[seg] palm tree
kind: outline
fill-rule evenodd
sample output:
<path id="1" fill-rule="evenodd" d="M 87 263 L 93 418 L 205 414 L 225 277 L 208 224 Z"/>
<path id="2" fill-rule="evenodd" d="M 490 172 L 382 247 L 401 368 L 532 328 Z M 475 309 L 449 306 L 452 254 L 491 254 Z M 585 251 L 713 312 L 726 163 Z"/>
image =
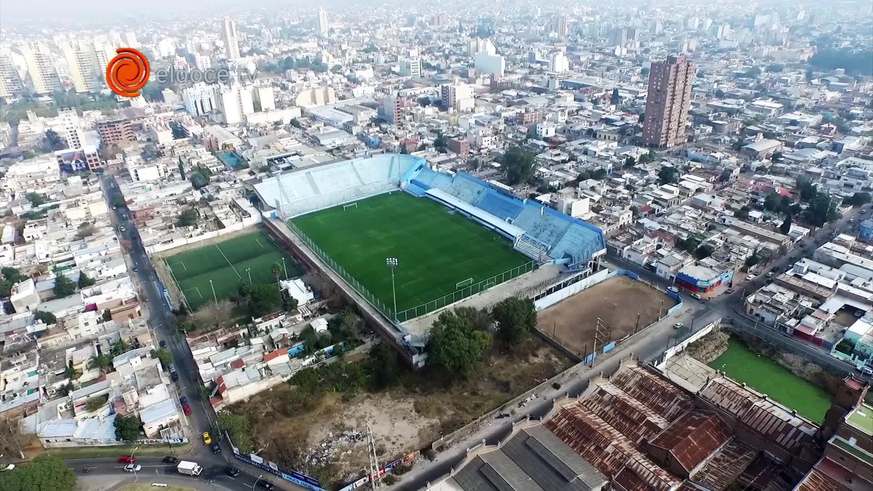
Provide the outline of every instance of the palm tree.
<path id="1" fill-rule="evenodd" d="M 89 363 L 89 368 L 98 368 L 105 373 L 112 365 L 112 357 L 108 355 L 103 354 L 99 354 L 93 357 L 92 357 Z"/>

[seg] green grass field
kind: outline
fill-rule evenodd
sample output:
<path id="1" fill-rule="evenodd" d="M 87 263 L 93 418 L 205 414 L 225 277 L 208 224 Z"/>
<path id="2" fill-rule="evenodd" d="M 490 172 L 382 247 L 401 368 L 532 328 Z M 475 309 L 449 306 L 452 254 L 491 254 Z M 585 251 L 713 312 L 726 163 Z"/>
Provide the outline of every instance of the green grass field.
<path id="1" fill-rule="evenodd" d="M 347 208 L 340 206 L 295 218 L 291 221 L 327 254 L 389 309 L 393 309 L 391 277 L 385 258 L 396 257 L 399 263 L 395 275 L 398 313 L 455 292 L 458 283 L 470 278 L 476 283 L 530 263 L 528 258 L 514 250 L 508 240 L 428 199 L 413 197 L 401 191 L 373 197 L 357 202 L 357 207 Z M 401 321 L 443 306 L 435 305 L 414 315 L 401 316 Z"/>
<path id="2" fill-rule="evenodd" d="M 274 282 L 273 266 L 278 266 L 281 276 L 285 276 L 281 258 L 285 257 L 285 266 L 289 277 L 299 276 L 301 270 L 295 261 L 262 232 L 255 232 L 170 256 L 166 261 L 179 288 L 185 296 L 191 308 L 195 310 L 204 304 L 213 300 L 212 286 L 215 290 L 215 295 L 219 300 L 228 298 L 234 295 L 243 281 L 248 282 L 250 277 L 254 284 Z"/>
<path id="3" fill-rule="evenodd" d="M 743 342 L 731 338 L 727 351 L 710 363 L 711 367 L 723 371 L 734 380 L 745 383 L 755 390 L 765 394 L 787 407 L 794 409 L 801 415 L 816 423 L 821 423 L 831 403 L 830 395 L 819 387 L 793 374 L 787 369 L 773 361 L 752 351 Z"/>

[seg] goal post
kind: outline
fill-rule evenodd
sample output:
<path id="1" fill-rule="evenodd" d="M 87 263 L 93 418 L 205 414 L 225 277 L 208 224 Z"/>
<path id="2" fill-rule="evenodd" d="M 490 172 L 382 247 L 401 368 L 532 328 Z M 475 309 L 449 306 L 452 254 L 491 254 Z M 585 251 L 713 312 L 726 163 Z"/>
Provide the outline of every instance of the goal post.
<path id="1" fill-rule="evenodd" d="M 473 278 L 471 277 L 456 283 L 456 290 L 457 290 L 470 286 L 473 282 Z"/>
<path id="2" fill-rule="evenodd" d="M 358 207 L 358 203 L 356 201 L 355 203 L 351 203 L 343 205 L 343 210 L 347 210 L 352 208 L 356 208 Z"/>

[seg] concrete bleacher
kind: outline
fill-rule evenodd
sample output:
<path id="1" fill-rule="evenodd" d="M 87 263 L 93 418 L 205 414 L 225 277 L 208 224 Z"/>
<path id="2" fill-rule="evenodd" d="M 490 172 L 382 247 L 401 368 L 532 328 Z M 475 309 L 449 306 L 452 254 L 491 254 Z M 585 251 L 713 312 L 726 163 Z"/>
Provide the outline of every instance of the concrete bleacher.
<path id="1" fill-rule="evenodd" d="M 475 205 L 492 214 L 510 222 L 514 221 L 524 208 L 524 205 L 516 199 L 505 195 L 495 190 L 488 190 Z"/>
<path id="2" fill-rule="evenodd" d="M 583 267 L 594 254 L 605 250 L 606 244 L 602 233 L 598 228 L 533 201 L 521 200 L 506 194 L 473 176 L 462 173 L 452 174 L 434 171 L 426 166 L 418 166 L 406 172 L 401 182 L 405 190 L 416 196 L 428 196 L 448 206 L 456 208 L 482 221 L 477 215 L 489 217 L 485 225 L 505 232 L 505 227 L 495 226 L 495 220 L 511 224 L 524 233 L 514 233 L 514 248 L 527 256 L 542 262 L 548 259 L 572 269 Z M 454 200 L 446 199 L 447 194 L 465 203 L 462 207 Z M 470 213 L 469 204 L 485 213 Z M 439 189 L 442 193 L 433 193 L 433 189 Z"/>
<path id="3" fill-rule="evenodd" d="M 268 206 L 281 208 L 282 214 L 288 218 L 395 190 L 400 186 L 402 178 L 410 169 L 426 165 L 424 159 L 408 155 L 394 154 L 384 154 L 366 158 L 350 160 L 293 170 L 285 174 L 267 179 L 255 185 L 255 190 L 263 202 Z"/>

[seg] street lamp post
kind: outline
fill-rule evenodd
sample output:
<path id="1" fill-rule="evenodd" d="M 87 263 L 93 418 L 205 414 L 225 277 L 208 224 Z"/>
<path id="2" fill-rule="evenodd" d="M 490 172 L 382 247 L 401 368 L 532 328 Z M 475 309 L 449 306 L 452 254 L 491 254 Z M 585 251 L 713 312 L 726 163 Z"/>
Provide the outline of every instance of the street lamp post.
<path id="1" fill-rule="evenodd" d="M 396 300 L 395 277 L 395 270 L 398 265 L 398 259 L 395 257 L 387 257 L 386 260 L 386 264 L 389 268 L 391 272 L 392 285 L 393 307 L 393 316 L 396 323 L 397 320 L 397 307 Z"/>
<path id="2" fill-rule="evenodd" d="M 256 480 L 252 485 L 252 488 L 250 488 L 254 491 L 255 487 L 260 480 L 262 479 L 263 475 L 264 474 L 259 474 Z"/>

